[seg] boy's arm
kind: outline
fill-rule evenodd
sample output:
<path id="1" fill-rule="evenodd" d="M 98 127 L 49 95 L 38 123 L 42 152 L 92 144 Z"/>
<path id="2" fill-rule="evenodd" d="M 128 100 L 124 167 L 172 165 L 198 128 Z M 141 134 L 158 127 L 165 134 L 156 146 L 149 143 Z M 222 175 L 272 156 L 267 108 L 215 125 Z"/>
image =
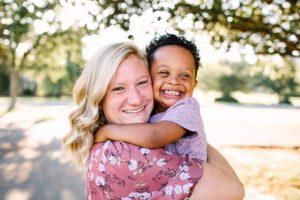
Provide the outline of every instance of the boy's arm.
<path id="1" fill-rule="evenodd" d="M 155 148 L 162 147 L 176 140 L 181 137 L 185 134 L 186 130 L 177 124 L 173 122 L 167 121 L 162 121 L 155 124 L 130 124 L 124 125 L 112 124 L 108 124 L 100 128 L 95 134 L 94 139 L 94 143 L 102 142 L 109 139 L 111 140 L 115 140 L 127 142 L 135 145 L 142 146 L 148 148 Z"/>

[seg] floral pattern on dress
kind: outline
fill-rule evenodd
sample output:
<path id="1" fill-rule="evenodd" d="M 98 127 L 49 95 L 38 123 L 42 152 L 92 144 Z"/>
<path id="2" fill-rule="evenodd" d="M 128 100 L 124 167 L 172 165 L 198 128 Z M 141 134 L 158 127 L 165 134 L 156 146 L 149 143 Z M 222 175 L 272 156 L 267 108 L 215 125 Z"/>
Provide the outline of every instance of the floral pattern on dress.
<path id="1" fill-rule="evenodd" d="M 163 199 L 184 199 L 189 197 L 195 185 L 202 176 L 203 170 L 201 161 L 184 156 L 182 157 L 175 154 L 172 154 L 164 149 L 151 149 L 144 148 L 118 141 L 106 141 L 108 142 L 95 144 L 91 150 L 86 165 L 86 199 L 94 200 L 117 199 L 127 200 L 138 199 L 146 200 Z"/>

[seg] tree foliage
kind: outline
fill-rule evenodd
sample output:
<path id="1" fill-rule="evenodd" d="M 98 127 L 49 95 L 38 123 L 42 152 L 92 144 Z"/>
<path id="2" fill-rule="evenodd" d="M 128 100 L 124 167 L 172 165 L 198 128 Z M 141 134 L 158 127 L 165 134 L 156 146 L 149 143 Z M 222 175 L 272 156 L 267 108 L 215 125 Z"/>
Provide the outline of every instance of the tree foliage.
<path id="1" fill-rule="evenodd" d="M 179 0 L 175 1 L 167 0 L 146 0 L 142 1 L 136 0 L 120 0 L 110 1 L 96 0 L 101 12 L 94 14 L 94 19 L 100 19 L 98 24 L 113 25 L 117 25 L 126 30 L 130 30 L 130 21 L 132 16 L 140 16 L 146 11 L 150 11 L 153 17 L 152 22 L 165 21 L 175 29 L 184 34 L 191 32 L 195 35 L 199 33 L 206 33 L 210 36 L 211 42 L 217 48 L 223 47 L 230 48 L 232 44 L 237 43 L 242 46 L 250 45 L 254 53 L 262 55 L 280 55 L 288 60 L 291 58 L 299 58 L 300 54 L 300 1 L 290 0 L 195 0 Z M 283 73 L 281 68 L 286 68 L 282 65 L 280 69 L 275 67 L 273 71 L 278 78 L 274 79 L 268 75 L 260 76 L 256 75 L 256 78 L 260 78 L 259 85 L 263 84 L 272 91 L 279 95 L 279 102 L 287 102 L 290 95 L 295 92 L 295 88 L 299 85 L 294 78 L 296 70 L 287 70 Z M 238 73 L 226 73 L 215 78 L 216 81 L 211 88 L 218 89 L 223 93 L 223 97 L 230 97 L 230 93 L 236 90 L 248 87 L 243 76 Z M 263 71 L 266 67 L 265 65 L 260 67 Z"/>
<path id="2" fill-rule="evenodd" d="M 212 67 L 207 71 L 202 74 L 203 79 L 201 87 L 204 90 L 216 90 L 221 92 L 221 96 L 215 100 L 217 101 L 238 102 L 233 96 L 232 98 L 232 93 L 236 91 L 242 91 L 247 92 L 251 90 L 251 78 L 249 74 L 250 69 L 250 65 L 243 61 L 235 62 L 221 61 L 220 63 L 216 64 Z"/>
<path id="3" fill-rule="evenodd" d="M 295 76 L 296 72 L 296 65 L 293 59 L 284 59 L 280 63 L 276 63 L 266 62 L 260 61 L 259 66 L 260 67 L 256 67 L 256 72 L 254 77 L 256 80 L 254 85 L 262 87 L 269 90 L 278 95 L 278 103 L 285 103 L 290 104 L 290 96 L 297 96 L 297 88 L 298 84 Z"/>
<path id="4" fill-rule="evenodd" d="M 196 33 L 200 31 L 207 31 L 211 37 L 213 44 L 217 47 L 224 45 L 230 46 L 232 43 L 237 42 L 242 45 L 249 44 L 253 46 L 254 51 L 258 54 L 279 54 L 282 56 L 289 56 L 298 57 L 300 54 L 300 2 L 292 0 L 247 0 L 243 1 L 239 0 L 204 0 L 192 1 L 182 0 L 172 1 L 146 0 L 142 1 L 136 0 L 128 0 L 122 1 L 120 0 L 110 1 L 96 0 L 101 10 L 98 14 L 94 14 L 94 18 L 99 20 L 99 24 L 114 25 L 118 25 L 125 30 L 129 30 L 130 20 L 130 16 L 136 15 L 140 15 L 146 10 L 150 10 L 155 13 L 153 22 L 165 19 L 175 28 L 185 33 L 189 29 Z M 188 27 L 179 25 L 183 20 L 192 21 L 192 26 Z M 168 15 L 167 19 L 162 17 L 162 12 Z"/>
<path id="5" fill-rule="evenodd" d="M 61 57 L 66 57 L 66 62 L 62 64 L 57 63 L 58 66 L 57 66 L 51 70 L 44 71 L 47 73 L 40 73 L 42 72 L 37 73 L 40 78 L 43 79 L 39 82 L 41 82 L 41 86 L 39 89 L 39 95 L 48 96 L 54 96 L 59 97 L 65 95 L 66 95 L 70 96 L 75 82 L 79 76 L 81 71 L 81 64 L 83 63 L 83 59 L 77 59 L 82 57 L 80 56 L 76 56 L 76 51 L 73 51 L 69 50 Z"/>
<path id="6" fill-rule="evenodd" d="M 60 1 L 37 1 L 27 0 L 23 1 L 17 0 L 0 0 L 0 14 L 1 18 L 0 29 L 0 63 L 9 72 L 10 88 L 11 103 L 9 109 L 13 109 L 19 92 L 19 83 L 18 83 L 20 75 L 26 66 L 48 66 L 45 62 L 36 63 L 37 60 L 44 61 L 50 58 L 51 52 L 57 48 L 55 41 L 57 42 L 59 37 L 65 40 L 58 45 L 65 44 L 67 46 L 81 40 L 82 34 L 79 30 L 84 29 L 84 27 L 77 27 L 63 28 L 61 20 L 56 15 L 61 7 Z M 42 51 L 44 55 L 43 60 L 37 58 L 42 55 Z M 67 42 L 74 42 L 68 44 Z"/>

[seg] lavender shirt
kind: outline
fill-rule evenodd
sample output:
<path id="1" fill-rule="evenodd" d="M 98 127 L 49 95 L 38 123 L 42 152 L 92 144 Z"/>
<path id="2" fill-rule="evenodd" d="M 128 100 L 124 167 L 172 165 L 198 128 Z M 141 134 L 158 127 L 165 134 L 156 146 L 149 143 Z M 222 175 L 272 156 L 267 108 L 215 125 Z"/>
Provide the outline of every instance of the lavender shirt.
<path id="1" fill-rule="evenodd" d="M 177 153 L 180 155 L 188 155 L 194 158 L 201 159 L 199 160 L 207 161 L 207 142 L 202 119 L 200 113 L 200 107 L 196 99 L 192 97 L 188 97 L 179 101 L 164 112 L 151 116 L 149 122 L 152 123 L 157 123 L 161 121 L 170 121 L 175 123 L 187 130 L 187 133 L 183 137 L 172 143 L 165 146 L 167 150 L 173 153 Z"/>

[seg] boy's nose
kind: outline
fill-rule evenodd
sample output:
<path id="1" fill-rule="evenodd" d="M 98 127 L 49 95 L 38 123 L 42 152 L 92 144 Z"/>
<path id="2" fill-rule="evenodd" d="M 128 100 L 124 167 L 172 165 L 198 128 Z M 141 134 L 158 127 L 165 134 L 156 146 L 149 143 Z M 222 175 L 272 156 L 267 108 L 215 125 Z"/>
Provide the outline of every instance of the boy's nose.
<path id="1" fill-rule="evenodd" d="M 179 83 L 178 78 L 176 77 L 171 77 L 169 81 L 168 82 L 169 84 L 174 85 L 178 85 Z"/>

